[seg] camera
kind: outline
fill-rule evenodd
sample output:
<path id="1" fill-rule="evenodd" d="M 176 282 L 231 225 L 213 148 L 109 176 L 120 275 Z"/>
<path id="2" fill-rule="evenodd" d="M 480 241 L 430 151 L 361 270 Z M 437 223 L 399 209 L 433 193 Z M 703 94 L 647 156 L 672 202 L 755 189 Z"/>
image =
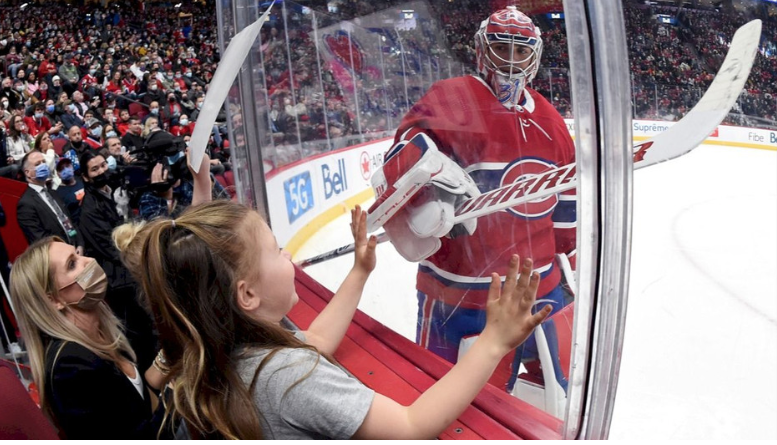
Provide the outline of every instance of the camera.
<path id="1" fill-rule="evenodd" d="M 184 138 L 176 137 L 162 129 L 151 133 L 146 138 L 142 149 L 130 151 L 130 155 L 135 156 L 135 161 L 124 167 L 122 174 L 124 188 L 139 197 L 144 192 L 149 190 L 160 193 L 169 189 L 180 179 L 189 179 L 191 176 L 186 163 Z M 152 173 L 157 164 L 161 164 L 163 177 L 165 170 L 167 173 L 166 182 L 152 183 Z"/>

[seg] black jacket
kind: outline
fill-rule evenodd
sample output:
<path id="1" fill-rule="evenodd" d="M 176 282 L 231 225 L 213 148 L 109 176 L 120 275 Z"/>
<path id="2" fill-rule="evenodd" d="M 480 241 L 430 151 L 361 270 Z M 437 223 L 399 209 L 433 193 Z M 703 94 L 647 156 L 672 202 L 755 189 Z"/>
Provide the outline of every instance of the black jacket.
<path id="1" fill-rule="evenodd" d="M 45 369 L 46 381 L 44 391 L 56 423 L 67 439 L 156 439 L 164 414 L 164 408 L 161 402 L 155 412 L 151 411 L 151 396 L 144 379 L 143 398 L 128 378 L 113 362 L 102 359 L 82 345 L 57 339 L 48 341 L 45 358 Z M 172 439 L 170 432 L 165 432 L 160 438 Z M 142 379 L 144 369 L 137 369 Z"/>
<path id="2" fill-rule="evenodd" d="M 129 273 L 121 262 L 120 255 L 113 242 L 111 235 L 114 229 L 124 222 L 123 218 L 118 214 L 115 201 L 88 183 L 84 183 L 84 189 L 85 193 L 81 203 L 80 230 L 84 239 L 85 256 L 95 258 L 103 268 L 109 280 L 109 286 L 113 289 L 134 285 Z"/>
<path id="3" fill-rule="evenodd" d="M 28 186 L 17 204 L 17 221 L 27 240 L 30 244 L 47 236 L 58 236 L 67 242 L 68 238 L 56 215 L 36 190 Z M 57 193 L 49 191 L 51 195 L 62 210 L 69 217 L 66 207 Z M 79 229 L 77 231 L 76 238 L 71 240 L 71 244 L 77 246 L 84 246 L 84 241 Z"/>

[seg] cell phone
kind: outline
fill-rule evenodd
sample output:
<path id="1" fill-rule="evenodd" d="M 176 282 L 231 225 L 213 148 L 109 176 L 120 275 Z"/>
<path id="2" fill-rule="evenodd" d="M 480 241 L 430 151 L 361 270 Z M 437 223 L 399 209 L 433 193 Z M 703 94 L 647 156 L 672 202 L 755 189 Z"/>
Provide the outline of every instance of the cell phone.
<path id="1" fill-rule="evenodd" d="M 127 150 L 125 146 L 122 145 L 120 151 L 121 155 L 122 155 L 126 154 Z"/>

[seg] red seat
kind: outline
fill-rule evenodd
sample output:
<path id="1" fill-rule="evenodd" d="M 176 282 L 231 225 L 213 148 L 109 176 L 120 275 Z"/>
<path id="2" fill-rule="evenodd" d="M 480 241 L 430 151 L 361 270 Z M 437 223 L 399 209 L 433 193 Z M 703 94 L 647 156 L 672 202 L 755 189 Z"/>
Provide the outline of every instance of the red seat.
<path id="1" fill-rule="evenodd" d="M 52 141 L 54 148 L 53 148 L 55 152 L 58 156 L 62 156 L 63 154 L 63 149 L 66 144 L 67 144 L 68 140 L 64 138 L 55 138 L 57 139 L 52 139 Z"/>
<path id="2" fill-rule="evenodd" d="M 3 395 L 0 399 L 0 413 L 4 413 L 0 418 L 0 440 L 20 440 L 24 439 L 43 440 L 51 440 L 58 439 L 55 429 L 43 413 L 35 404 L 19 379 L 12 370 L 4 365 L 0 365 L 0 391 Z"/>
<path id="3" fill-rule="evenodd" d="M 142 104 L 134 102 L 130 102 L 128 108 L 130 116 L 136 117 L 142 121 L 142 120 L 148 113 L 147 109 Z"/>

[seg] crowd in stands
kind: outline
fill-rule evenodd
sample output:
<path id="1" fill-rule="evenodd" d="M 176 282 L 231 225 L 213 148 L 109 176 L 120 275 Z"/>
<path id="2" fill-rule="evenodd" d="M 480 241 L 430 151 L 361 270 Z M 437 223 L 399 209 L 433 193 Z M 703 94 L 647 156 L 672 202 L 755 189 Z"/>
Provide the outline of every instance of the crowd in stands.
<path id="1" fill-rule="evenodd" d="M 349 69 L 349 60 L 343 63 L 331 62 L 322 32 L 328 25 L 355 18 L 353 29 L 372 14 L 383 14 L 387 20 L 397 21 L 395 6 L 407 3 L 398 1 L 380 2 L 350 1 L 337 3 L 338 10 L 312 12 L 293 2 L 286 2 L 286 21 L 279 10 L 262 33 L 265 98 L 268 102 L 266 120 L 273 138 L 268 138 L 266 154 L 277 164 L 289 162 L 320 150 L 338 148 L 390 133 L 412 103 L 430 87 L 433 80 L 474 72 L 474 53 L 473 35 L 491 4 L 472 0 L 451 2 L 432 1 L 423 3 L 426 9 L 418 8 L 414 30 L 399 25 L 389 31 L 381 31 L 384 42 L 378 76 L 367 73 L 357 77 L 356 88 L 338 76 L 338 70 Z M 710 84 L 727 51 L 727 45 L 736 28 L 755 17 L 752 13 L 658 6 L 630 0 L 623 3 L 632 76 L 633 117 L 641 119 L 678 120 L 695 104 Z M 542 14 L 533 17 L 543 31 L 544 49 L 541 69 L 532 86 L 548 98 L 564 117 L 572 118 L 568 65 L 567 38 L 563 20 L 551 20 Z M 758 125 L 742 115 L 760 116 L 759 122 L 775 121 L 772 79 L 776 67 L 774 57 L 758 57 L 746 91 L 726 122 L 745 125 Z M 775 42 L 776 19 L 760 12 L 756 15 L 764 20 L 764 42 Z M 370 53 L 357 45 L 370 46 L 365 36 L 353 31 L 356 54 L 366 60 Z M 667 14 L 679 18 L 675 24 L 659 23 L 656 14 Z"/>
<path id="2" fill-rule="evenodd" d="M 3 153 L 0 157 L 0 175 L 22 179 L 22 157 L 33 149 L 41 150 L 46 156 L 55 190 L 61 182 L 58 173 L 59 159 L 69 159 L 77 175 L 81 172 L 78 158 L 88 149 L 118 147 L 118 153 L 109 154 L 111 169 L 131 164 L 141 155 L 145 136 L 157 128 L 177 136 L 191 135 L 203 100 L 218 62 L 214 4 L 196 4 L 180 9 L 149 5 L 138 15 L 137 2 L 114 2 L 107 10 L 95 5 L 75 7 L 62 4 L 32 5 L 0 8 L 0 65 L 4 74 L 0 94 L 0 127 Z M 216 173 L 223 173 L 229 158 L 228 145 L 217 128 L 209 145 Z M 37 145 L 40 133 L 49 135 L 45 146 Z M 198 17 L 195 25 L 191 15 Z"/>

